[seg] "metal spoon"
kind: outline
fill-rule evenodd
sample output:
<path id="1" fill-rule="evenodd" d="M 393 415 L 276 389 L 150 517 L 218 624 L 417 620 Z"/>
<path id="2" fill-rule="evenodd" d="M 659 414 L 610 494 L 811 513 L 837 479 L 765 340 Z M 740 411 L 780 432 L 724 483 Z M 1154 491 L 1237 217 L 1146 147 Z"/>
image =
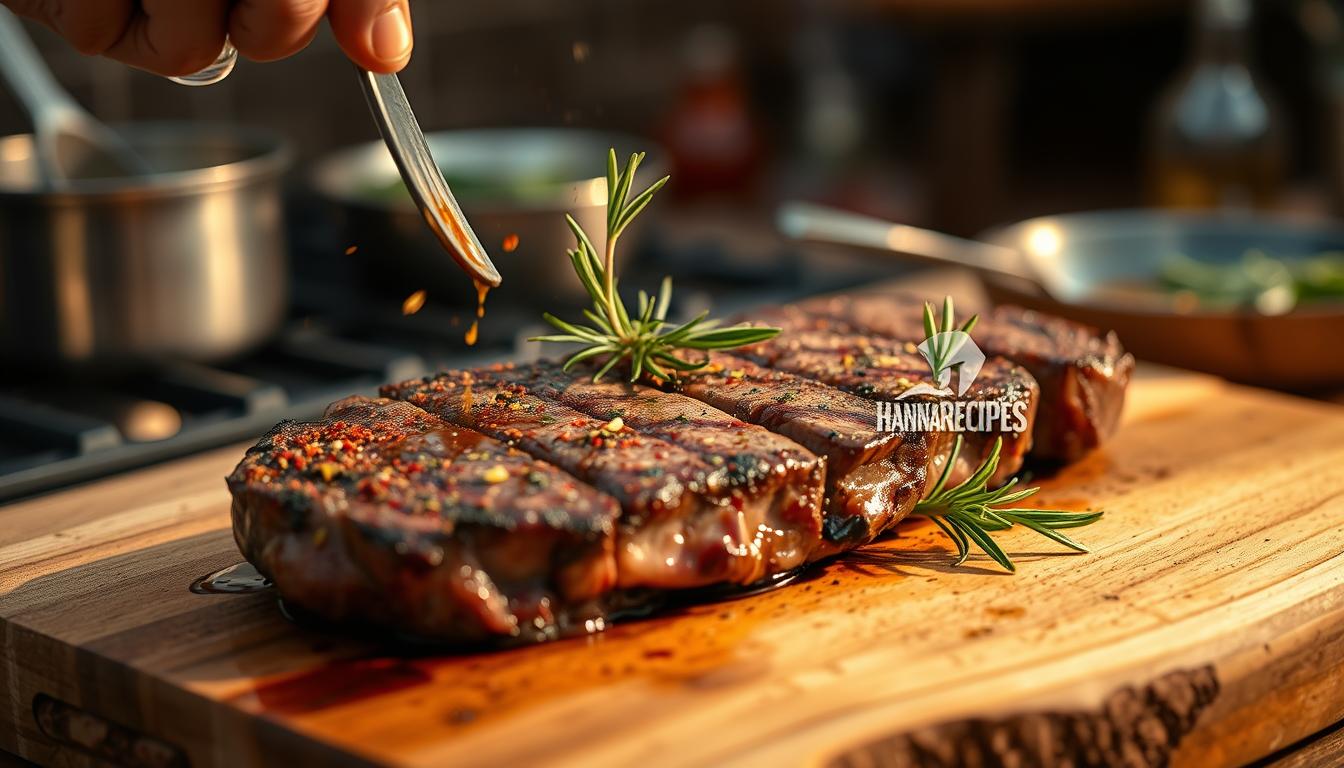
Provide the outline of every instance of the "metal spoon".
<path id="1" fill-rule="evenodd" d="M 955 236 L 809 203 L 791 202 L 782 205 L 777 214 L 777 225 L 784 234 L 795 239 L 852 246 L 909 256 L 920 260 L 1003 275 L 1029 282 L 1056 299 L 1063 299 L 1077 293 L 1061 276 L 1058 266 L 1039 262 L 1047 257 Z"/>
<path id="2" fill-rule="evenodd" d="M 56 189 L 65 187 L 70 179 L 145 175 L 150 171 L 146 162 L 114 131 L 88 113 L 59 85 L 31 42 L 16 16 L 0 6 L 0 71 L 33 125 L 38 168 L 47 186 Z"/>
<path id="3" fill-rule="evenodd" d="M 494 287 L 500 285 L 501 277 L 465 218 L 431 153 L 425 138 L 397 76 L 393 74 L 379 74 L 360 69 L 360 81 L 380 131 L 407 187 L 429 226 L 444 247 L 467 274 L 480 283 Z"/>

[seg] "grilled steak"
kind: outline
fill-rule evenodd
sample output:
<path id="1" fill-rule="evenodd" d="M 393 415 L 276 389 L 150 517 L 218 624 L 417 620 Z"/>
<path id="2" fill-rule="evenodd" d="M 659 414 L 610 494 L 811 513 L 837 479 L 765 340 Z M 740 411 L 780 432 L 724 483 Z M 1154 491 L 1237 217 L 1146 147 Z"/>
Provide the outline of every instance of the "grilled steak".
<path id="1" fill-rule="evenodd" d="M 1135 361 L 1124 351 L 1114 333 L 1103 333 L 1077 323 L 1015 307 L 999 307 L 983 315 L 973 333 L 976 343 L 988 357 L 1003 357 L 1023 367 L 1039 382 L 1041 396 L 1033 433 L 1032 453 L 1043 458 L 1072 461 L 1099 445 L 1115 431 L 1122 408 L 1125 392 Z M 753 321 L 782 327 L 789 336 L 807 330 L 873 334 L 901 341 L 921 341 L 925 334 L 922 322 L 923 301 L 907 295 L 858 294 L 841 297 L 825 297 L 754 313 Z"/>
<path id="2" fill-rule="evenodd" d="M 615 500 L 556 468 L 472 430 L 450 424 L 405 402 L 352 398 L 333 404 L 320 422 L 283 422 L 251 448 L 227 481 L 233 496 L 234 535 L 244 556 L 274 583 L 284 599 L 326 618 L 373 620 L 419 636 L 468 642 L 497 638 L 546 639 L 601 618 L 602 599 L 616 584 L 614 532 L 618 509 Z"/>
<path id="3" fill-rule="evenodd" d="M 680 381 L 679 392 L 790 438 L 827 459 L 826 502 L 824 524 L 824 545 L 813 557 L 822 557 L 869 541 L 907 516 L 922 495 L 933 469 L 943 458 L 950 442 L 950 434 L 877 432 L 874 403 L 860 397 L 808 379 L 760 366 L 746 359 L 713 352 L 711 369 Z"/>
<path id="4" fill-rule="evenodd" d="M 785 336 L 731 353 L 712 352 L 709 368 L 663 387 L 592 381 L 548 363 L 450 372 L 383 387 L 384 399 L 351 398 L 332 405 L 319 422 L 283 422 L 252 447 L 230 477 L 235 536 L 242 553 L 293 603 L 328 619 L 375 621 L 416 636 L 466 643 L 494 640 L 542 640 L 601 627 L 609 610 L 647 603 L 654 591 L 724 584 L 748 585 L 870 541 L 908 515 L 946 464 L 953 433 L 944 426 L 885 431 L 876 428 L 879 403 L 949 405 L 908 390 L 932 378 L 913 342 L 924 337 L 920 302 L 902 297 L 862 296 L 811 301 L 758 313 L 754 319 L 784 326 Z M 1101 442 L 1115 427 L 1133 362 L 1114 339 L 1069 322 L 1007 307 L 987 314 L 974 333 L 988 359 L 963 399 L 1001 407 L 997 430 L 970 429 L 952 483 L 979 465 L 995 436 L 1005 438 L 997 481 L 1019 470 L 1026 453 L 1071 460 Z"/>
<path id="5" fill-rule="evenodd" d="M 817 331 L 805 331 L 789 334 L 735 352 L 767 367 L 794 373 L 876 401 L 896 402 L 915 385 L 933 383 L 927 362 L 915 352 L 914 342 L 897 342 L 885 337 Z M 1031 428 L 1040 391 L 1034 379 L 1024 370 L 1001 358 L 988 358 L 962 400 L 995 404 L 1001 415 L 988 424 L 996 429 L 969 429 L 963 433 L 964 446 L 950 480 L 956 483 L 975 470 L 981 463 L 997 437 L 1003 439 L 998 469 L 991 482 L 1002 483 L 1019 470 L 1031 445 Z"/>
<path id="6" fill-rule="evenodd" d="M 470 425 L 572 473 L 619 499 L 623 511 L 617 531 L 617 573 L 621 587 L 685 588 L 724 583 L 748 584 L 803 564 L 819 544 L 822 461 L 799 446 L 691 400 L 641 387 L 626 390 L 617 385 L 567 387 L 553 369 L 502 368 L 452 372 L 383 388 L 385 395 L 414 403 L 457 424 Z"/>

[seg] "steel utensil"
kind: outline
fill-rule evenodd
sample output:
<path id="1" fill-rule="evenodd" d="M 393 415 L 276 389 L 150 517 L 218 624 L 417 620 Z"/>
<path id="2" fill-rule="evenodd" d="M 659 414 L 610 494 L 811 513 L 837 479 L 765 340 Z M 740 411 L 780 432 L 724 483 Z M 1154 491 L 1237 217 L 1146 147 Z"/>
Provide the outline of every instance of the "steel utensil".
<path id="1" fill-rule="evenodd" d="M 143 175 L 151 171 L 144 159 L 128 145 L 120 135 L 90 115 L 61 87 L 36 51 L 17 17 L 7 9 L 0 7 L 0 72 L 30 119 L 34 132 L 37 164 L 46 188 L 57 189 L 67 187 L 70 180 L 82 178 Z"/>
<path id="2" fill-rule="evenodd" d="M 381 74 L 359 69 L 360 81 L 385 143 L 402 177 L 425 221 L 443 246 L 463 270 L 476 281 L 493 287 L 501 284 L 501 277 L 465 217 L 434 159 L 400 82 L 395 74 Z"/>
<path id="3" fill-rule="evenodd" d="M 892 222 L 839 209 L 803 202 L 788 202 L 779 207 L 776 224 L 783 233 L 795 239 L 867 248 L 948 266 L 963 267 L 986 273 L 1027 281 L 1055 297 L 1078 296 L 1078 288 L 1057 272 L 1033 257 L 1040 254 L 958 237 L 931 230 Z"/>

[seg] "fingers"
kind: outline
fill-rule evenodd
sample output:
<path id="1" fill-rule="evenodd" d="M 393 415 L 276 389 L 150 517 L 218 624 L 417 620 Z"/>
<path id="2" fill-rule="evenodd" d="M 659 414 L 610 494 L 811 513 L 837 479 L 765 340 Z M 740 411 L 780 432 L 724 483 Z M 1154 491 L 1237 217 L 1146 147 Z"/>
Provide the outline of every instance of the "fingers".
<path id="1" fill-rule="evenodd" d="M 257 61 L 272 61 L 284 58 L 299 52 L 311 42 L 327 9 L 328 0 L 240 0 L 234 6 L 229 18 L 229 34 L 232 42 L 242 55 Z"/>
<path id="2" fill-rule="evenodd" d="M 194 73 L 213 63 L 223 48 L 226 39 L 229 3 L 224 0 L 140 0 L 138 12 L 134 13 L 122 37 L 108 48 L 103 54 L 132 66 L 167 76 L 180 76 Z M 107 0 L 82 0 L 91 3 L 101 3 Z"/>
<path id="3" fill-rule="evenodd" d="M 5 4 L 18 14 L 40 21 L 56 31 L 80 52 L 90 55 L 101 55 L 122 38 L 134 14 L 136 0 L 6 0 Z"/>
<path id="4" fill-rule="evenodd" d="M 84 54 L 100 54 L 161 75 L 177 76 L 194 73 L 213 63 L 228 36 L 243 55 L 261 61 L 280 59 L 302 50 L 313 38 L 324 13 L 329 17 L 335 37 L 348 56 L 361 67 L 378 72 L 397 72 L 407 64 L 414 49 L 409 0 L 236 0 L 231 9 L 231 0 L 0 0 L 19 14 L 39 20 L 57 31 Z"/>
<path id="5" fill-rule="evenodd" d="M 352 60 L 366 69 L 378 72 L 395 72 L 401 70 L 410 59 L 413 47 L 413 37 L 408 0 L 329 0 L 328 16 L 337 41 Z"/>

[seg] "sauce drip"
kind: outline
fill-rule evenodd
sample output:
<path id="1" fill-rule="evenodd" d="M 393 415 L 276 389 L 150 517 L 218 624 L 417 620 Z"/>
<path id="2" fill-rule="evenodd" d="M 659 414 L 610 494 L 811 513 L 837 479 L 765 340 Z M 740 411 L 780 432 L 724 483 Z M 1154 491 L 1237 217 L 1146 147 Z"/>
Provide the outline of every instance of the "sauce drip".
<path id="1" fill-rule="evenodd" d="M 465 341 L 469 345 L 475 345 L 477 341 L 479 328 L 479 320 L 485 316 L 485 302 L 491 286 L 487 284 L 474 279 L 478 301 L 476 311 L 476 320 L 474 320 L 464 336 Z"/>
<path id="2" fill-rule="evenodd" d="M 190 585 L 190 590 L 197 594 L 242 594 L 270 590 L 273 584 L 250 563 L 244 562 L 223 569 L 198 579 Z"/>

